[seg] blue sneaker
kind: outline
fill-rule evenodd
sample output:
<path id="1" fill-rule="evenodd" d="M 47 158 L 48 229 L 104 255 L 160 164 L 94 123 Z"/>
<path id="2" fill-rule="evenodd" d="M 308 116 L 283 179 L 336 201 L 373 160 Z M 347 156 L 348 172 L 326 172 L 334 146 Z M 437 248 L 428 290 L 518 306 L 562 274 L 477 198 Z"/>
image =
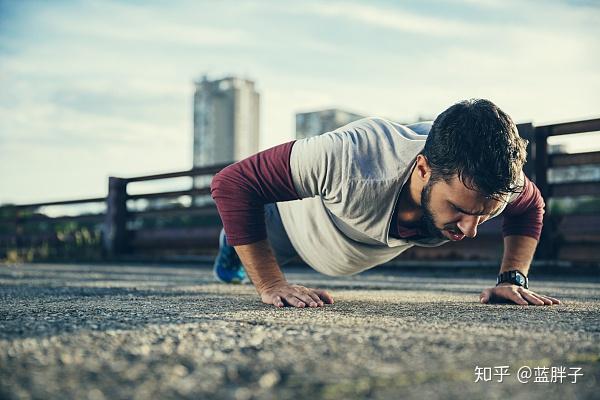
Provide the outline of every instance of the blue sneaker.
<path id="1" fill-rule="evenodd" d="M 225 283 L 244 283 L 248 281 L 247 278 L 246 273 L 240 260 L 234 248 L 234 247 L 228 245 L 224 230 L 221 230 L 219 240 L 219 246 L 220 244 L 219 252 L 215 260 L 213 270 L 216 280 Z"/>

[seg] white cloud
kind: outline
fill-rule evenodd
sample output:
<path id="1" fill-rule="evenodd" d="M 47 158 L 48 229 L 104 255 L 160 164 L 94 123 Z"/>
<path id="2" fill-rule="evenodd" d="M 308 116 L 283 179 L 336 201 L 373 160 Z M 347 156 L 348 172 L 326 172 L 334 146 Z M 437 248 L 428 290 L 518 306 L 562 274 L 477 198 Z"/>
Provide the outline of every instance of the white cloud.
<path id="1" fill-rule="evenodd" d="M 250 45 L 254 42 L 252 33 L 236 27 L 219 27 L 217 20 L 213 26 L 202 25 L 193 17 L 204 10 L 191 9 L 189 14 L 178 12 L 176 20 L 162 7 L 143 6 L 112 1 L 84 3 L 86 12 L 93 14 L 95 18 L 76 18 L 82 12 L 78 10 L 45 8 L 37 14 L 37 20 L 55 32 L 78 36 L 84 38 L 89 36 L 114 41 L 144 42 L 158 46 L 162 44 L 167 44 L 217 47 L 227 45 Z"/>
<path id="2" fill-rule="evenodd" d="M 155 19 L 150 18 L 146 19 L 137 19 L 128 23 L 124 22 L 107 27 L 104 23 L 100 22 L 87 23 L 83 24 L 63 21 L 52 17 L 52 27 L 65 34 L 80 35 L 99 38 L 106 40 L 112 40 L 150 44 L 159 46 L 173 44 L 179 46 L 185 45 L 209 47 L 217 47 L 229 45 L 248 46 L 255 44 L 250 33 L 237 29 L 223 29 L 216 27 L 209 27 L 173 24 L 162 22 L 158 25 Z"/>
<path id="3" fill-rule="evenodd" d="M 261 96 L 262 149 L 294 138 L 294 112 L 334 106 L 409 122 L 421 114 L 432 117 L 457 100 L 469 97 L 490 97 L 519 121 L 555 121 L 597 116 L 600 93 L 598 25 L 592 22 L 599 15 L 588 8 L 570 7 L 557 2 L 502 2 L 468 3 L 469 11 L 485 12 L 479 18 L 447 19 L 433 12 L 424 14 L 366 3 L 318 2 L 299 3 L 259 2 L 237 4 L 193 2 L 145 5 L 100 1 L 36 7 L 24 20 L 21 35 L 0 36 L 0 44 L 13 50 L 3 54 L 0 69 L 0 187 L 0 200 L 32 201 L 56 198 L 93 196 L 105 190 L 107 174 L 131 175 L 187 168 L 191 165 L 193 80 L 207 70 L 215 77 L 229 73 L 249 75 L 256 80 Z M 418 40 L 394 40 L 409 37 L 406 33 L 418 35 Z M 385 44 L 376 41 L 385 34 Z M 364 42 L 351 40 L 358 35 Z M 465 7 L 459 2 L 450 6 Z"/>
<path id="4" fill-rule="evenodd" d="M 154 104 L 148 102 L 147 93 L 135 91 L 141 86 L 158 95 L 168 93 L 171 97 L 180 98 L 183 105 L 189 100 L 178 91 L 168 85 L 162 86 L 144 85 L 138 82 L 128 86 L 116 88 L 111 92 L 110 88 L 99 84 L 76 84 L 61 89 L 66 95 L 73 94 L 74 98 L 70 101 L 73 105 L 64 105 L 52 98 L 54 92 L 50 91 L 40 96 L 38 87 L 21 81 L 12 92 L 19 94 L 19 100 L 13 104 L 0 106 L 0 137 L 6 138 L 13 137 L 16 141 L 21 137 L 31 136 L 32 140 L 45 138 L 55 140 L 58 145 L 66 145 L 61 136 L 81 140 L 81 145 L 88 145 L 93 142 L 109 144 L 114 143 L 131 143 L 144 140 L 158 140 L 165 137 L 166 133 L 181 130 L 181 135 L 185 135 L 186 123 L 184 119 L 191 111 L 186 108 L 178 107 L 168 103 L 164 103 L 158 98 L 154 98 Z M 132 112 L 117 112 L 109 113 L 94 110 L 95 104 L 78 104 L 81 94 L 84 100 L 90 96 L 100 96 L 101 101 L 128 105 L 135 106 L 135 102 L 141 102 L 137 107 L 141 109 L 136 118 L 132 118 Z M 173 124 L 174 112 L 177 116 L 177 124 Z M 79 145 L 76 140 L 73 145 Z"/>
<path id="5" fill-rule="evenodd" d="M 302 11 L 326 17 L 343 18 L 357 21 L 375 28 L 385 28 L 403 32 L 435 36 L 461 36 L 477 34 L 486 28 L 475 23 L 470 23 L 423 15 L 401 10 L 347 2 L 322 2 L 307 5 Z"/>

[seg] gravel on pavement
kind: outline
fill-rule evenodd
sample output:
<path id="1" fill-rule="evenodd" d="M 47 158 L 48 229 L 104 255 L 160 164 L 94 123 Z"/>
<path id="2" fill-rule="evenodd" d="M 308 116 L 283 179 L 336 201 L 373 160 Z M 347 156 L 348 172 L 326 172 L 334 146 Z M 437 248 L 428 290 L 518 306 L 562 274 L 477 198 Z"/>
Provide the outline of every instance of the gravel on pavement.
<path id="1" fill-rule="evenodd" d="M 177 266 L 28 264 L 0 267 L 0 399 L 151 399 L 166 398 L 299 399 L 308 398 L 339 399 L 412 399 L 600 399 L 600 280 L 596 277 L 530 277 L 532 289 L 561 299 L 564 304 L 547 307 L 479 304 L 478 295 L 483 288 L 494 285 L 494 275 L 487 278 L 444 274 L 411 274 L 377 269 L 354 277 L 327 277 L 306 269 L 293 269 L 286 272 L 289 281 L 330 290 L 336 303 L 313 309 L 278 308 L 262 304 L 251 285 L 230 285 L 215 283 L 209 266 L 193 268 Z"/>

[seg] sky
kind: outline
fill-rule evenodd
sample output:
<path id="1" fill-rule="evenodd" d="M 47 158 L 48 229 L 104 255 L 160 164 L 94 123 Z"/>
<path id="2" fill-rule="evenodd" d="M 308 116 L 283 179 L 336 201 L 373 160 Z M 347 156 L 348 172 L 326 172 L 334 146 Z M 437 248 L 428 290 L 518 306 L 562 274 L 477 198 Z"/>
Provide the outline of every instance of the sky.
<path id="1" fill-rule="evenodd" d="M 409 122 L 421 117 L 432 118 L 454 103 L 467 98 L 489 98 L 517 121 L 542 124 L 600 117 L 600 1 L 450 0 L 426 1 L 176 1 L 138 0 L 68 1 L 0 0 L 0 203 L 25 203 L 102 196 L 106 195 L 108 176 L 132 176 L 189 169 L 192 165 L 192 114 L 194 83 L 207 73 L 210 79 L 234 75 L 254 80 L 261 95 L 261 150 L 294 138 L 294 113 L 336 107 L 355 112 Z M 582 136 L 567 141 L 569 151 L 582 151 L 600 145 L 598 137 Z"/>

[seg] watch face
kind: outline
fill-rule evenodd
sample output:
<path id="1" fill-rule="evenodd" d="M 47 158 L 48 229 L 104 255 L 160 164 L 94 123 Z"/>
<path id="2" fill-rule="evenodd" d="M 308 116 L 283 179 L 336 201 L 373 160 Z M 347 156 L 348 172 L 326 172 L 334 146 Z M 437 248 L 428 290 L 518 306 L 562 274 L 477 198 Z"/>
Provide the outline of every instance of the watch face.
<path id="1" fill-rule="evenodd" d="M 516 276 L 516 280 L 519 284 L 523 285 L 525 282 L 524 278 L 520 275 L 518 275 Z"/>

